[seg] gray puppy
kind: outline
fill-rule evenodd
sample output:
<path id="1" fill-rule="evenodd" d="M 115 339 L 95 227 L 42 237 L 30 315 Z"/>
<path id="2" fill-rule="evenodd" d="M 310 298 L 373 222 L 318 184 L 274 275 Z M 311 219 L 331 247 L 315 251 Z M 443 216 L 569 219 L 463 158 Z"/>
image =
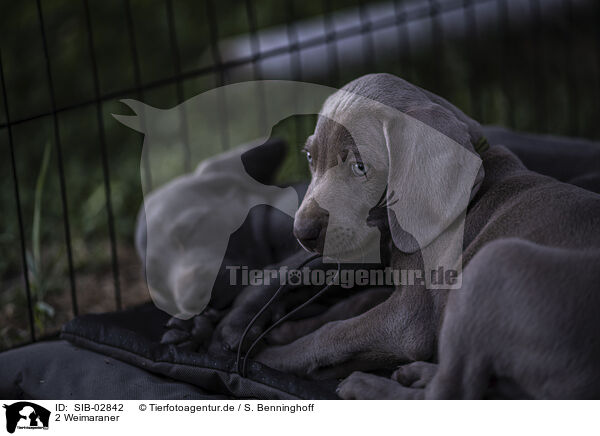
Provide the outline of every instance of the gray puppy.
<path id="1" fill-rule="evenodd" d="M 493 396 L 543 398 L 588 398 L 600 396 L 600 340 L 598 336 L 600 301 L 600 196 L 530 171 L 505 147 L 496 145 L 481 153 L 482 165 L 473 182 L 464 225 L 462 286 L 460 290 L 427 289 L 421 284 L 401 285 L 386 301 L 353 318 L 330 322 L 288 344 L 265 348 L 256 358 L 271 367 L 313 378 L 344 377 L 353 372 L 401 365 L 391 379 L 355 372 L 340 384 L 339 395 L 343 398 L 479 398 Z M 355 190 L 334 187 L 326 169 L 340 164 L 339 155 L 356 147 L 352 137 L 341 124 L 322 117 L 307 144 L 313 174 L 311 185 L 295 218 L 294 233 L 304 247 L 322 253 L 326 244 L 328 213 L 315 202 L 315 192 L 334 189 L 347 211 L 343 225 L 348 235 L 352 235 L 353 217 L 361 216 Z M 368 75 L 347 84 L 342 90 L 382 103 L 419 120 L 474 153 L 483 136 L 479 124 L 441 98 L 388 74 Z M 389 228 L 397 225 L 392 214 L 370 209 L 369 220 L 381 230 L 382 238 L 388 237 L 392 265 L 399 269 L 422 269 L 424 260 L 419 250 L 409 250 L 389 237 Z M 360 123 L 364 115 L 349 105 L 344 109 Z M 353 172 L 363 172 L 355 160 L 348 159 Z M 382 155 L 378 145 L 374 143 L 372 153 Z M 404 147 L 402 139 L 394 146 Z M 365 225 L 356 221 L 357 228 Z"/>

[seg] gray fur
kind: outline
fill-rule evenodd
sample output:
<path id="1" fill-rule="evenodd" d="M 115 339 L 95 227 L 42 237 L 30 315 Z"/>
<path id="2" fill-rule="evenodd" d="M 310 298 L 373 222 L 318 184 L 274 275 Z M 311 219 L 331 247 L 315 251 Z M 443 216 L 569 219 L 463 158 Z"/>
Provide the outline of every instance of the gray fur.
<path id="1" fill-rule="evenodd" d="M 339 394 L 343 398 L 482 398 L 493 394 L 491 388 L 501 396 L 539 398 L 596 398 L 600 396 L 600 340 L 598 336 L 600 300 L 600 196 L 585 190 L 527 170 L 517 157 L 501 145 L 495 145 L 482 155 L 483 170 L 466 215 L 463 258 L 463 284 L 461 290 L 426 290 L 420 286 L 400 286 L 386 301 L 353 318 L 333 321 L 290 343 L 264 349 L 257 358 L 272 367 L 314 378 L 342 377 L 354 371 L 384 368 L 419 361 L 440 362 L 437 368 L 425 365 L 411 367 L 410 380 L 422 380 L 414 385 L 404 386 L 395 380 L 406 381 L 398 372 L 394 380 L 357 372 L 340 384 Z M 444 100 L 391 75 L 369 75 L 351 82 L 345 89 L 407 112 L 466 147 L 472 147 L 482 134 L 478 124 Z M 391 245 L 391 264 L 397 268 L 418 268 L 422 263 L 419 253 L 405 254 Z M 314 135 L 326 135 L 318 127 Z M 310 220 L 309 212 L 300 219 Z M 330 143 L 326 147 L 340 147 Z"/>

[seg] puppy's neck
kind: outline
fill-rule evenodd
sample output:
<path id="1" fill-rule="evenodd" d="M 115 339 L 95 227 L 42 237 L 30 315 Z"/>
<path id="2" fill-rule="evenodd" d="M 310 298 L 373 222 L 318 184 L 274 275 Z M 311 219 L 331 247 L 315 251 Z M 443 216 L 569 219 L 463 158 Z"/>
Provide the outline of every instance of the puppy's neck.
<path id="1" fill-rule="evenodd" d="M 527 172 L 528 170 L 518 158 L 518 157 L 505 147 L 501 145 L 495 145 L 490 147 L 480 155 L 482 159 L 485 175 L 482 183 L 478 191 L 469 204 L 467 210 L 467 214 L 478 204 L 480 203 L 482 198 L 486 197 L 491 188 L 495 187 L 504 182 L 510 177 L 518 173 Z"/>

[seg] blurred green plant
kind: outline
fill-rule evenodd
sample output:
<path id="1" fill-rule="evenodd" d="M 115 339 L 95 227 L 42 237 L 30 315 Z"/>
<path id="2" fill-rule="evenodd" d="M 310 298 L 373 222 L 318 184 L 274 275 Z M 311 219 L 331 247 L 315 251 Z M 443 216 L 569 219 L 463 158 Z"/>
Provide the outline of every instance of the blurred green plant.
<path id="1" fill-rule="evenodd" d="M 44 269 L 42 254 L 41 227 L 42 223 L 42 200 L 47 177 L 48 168 L 52 149 L 50 142 L 45 143 L 42 161 L 35 185 L 34 206 L 31 247 L 26 252 L 27 266 L 32 296 L 34 303 L 33 309 L 34 323 L 37 331 L 43 334 L 45 329 L 45 323 L 48 318 L 53 318 L 55 314 L 54 308 L 44 300 L 49 287 L 49 277 Z"/>

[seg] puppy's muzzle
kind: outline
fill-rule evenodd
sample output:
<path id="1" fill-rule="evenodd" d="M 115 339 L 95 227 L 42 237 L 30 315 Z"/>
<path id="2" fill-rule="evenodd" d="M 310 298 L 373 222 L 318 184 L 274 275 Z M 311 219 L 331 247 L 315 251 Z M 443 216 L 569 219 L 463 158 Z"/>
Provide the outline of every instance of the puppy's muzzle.
<path id="1" fill-rule="evenodd" d="M 303 204 L 296 215 L 294 223 L 293 233 L 301 245 L 308 251 L 322 253 L 323 251 L 326 231 L 329 217 L 328 212 L 320 207 L 312 198 L 307 204 Z"/>

